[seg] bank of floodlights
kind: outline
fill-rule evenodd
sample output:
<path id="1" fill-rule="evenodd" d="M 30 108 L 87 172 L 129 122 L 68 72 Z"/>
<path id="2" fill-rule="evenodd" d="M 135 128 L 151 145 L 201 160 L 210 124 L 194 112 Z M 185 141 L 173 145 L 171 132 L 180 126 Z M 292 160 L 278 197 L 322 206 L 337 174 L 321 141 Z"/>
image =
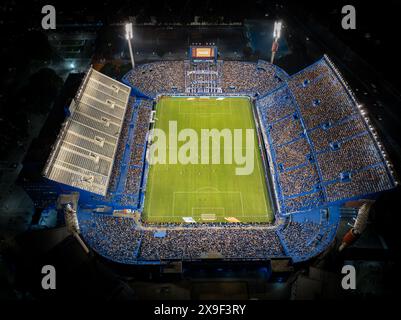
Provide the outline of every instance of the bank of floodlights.
<path id="1" fill-rule="evenodd" d="M 281 21 L 278 21 L 274 22 L 273 38 L 274 38 L 271 50 L 271 62 L 273 65 L 275 55 L 278 50 L 279 45 L 278 44 L 278 39 L 279 39 L 281 35 L 282 23 Z"/>
<path id="2" fill-rule="evenodd" d="M 129 49 L 130 56 L 132 67 L 133 70 L 135 66 L 135 65 L 133 53 L 132 46 L 131 42 L 133 38 L 133 30 L 132 23 L 129 23 L 125 24 L 125 30 L 126 32 L 125 36 L 127 40 Z"/>
<path id="3" fill-rule="evenodd" d="M 276 42 L 280 37 L 281 35 L 282 23 L 283 22 L 278 21 L 277 20 L 274 24 L 273 36 Z"/>
<path id="4" fill-rule="evenodd" d="M 126 39 L 129 40 L 133 39 L 133 30 L 132 23 L 127 23 L 125 26 L 126 35 Z"/>

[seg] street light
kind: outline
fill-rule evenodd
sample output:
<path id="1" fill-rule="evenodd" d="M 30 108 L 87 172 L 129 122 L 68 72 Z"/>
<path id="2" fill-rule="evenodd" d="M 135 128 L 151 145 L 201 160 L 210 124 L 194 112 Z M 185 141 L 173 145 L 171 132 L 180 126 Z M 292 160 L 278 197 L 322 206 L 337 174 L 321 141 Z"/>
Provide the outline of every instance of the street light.
<path id="1" fill-rule="evenodd" d="M 130 55 L 132 67 L 133 70 L 135 66 L 133 53 L 132 48 L 131 40 L 133 39 L 133 32 L 132 23 L 128 23 L 125 25 L 126 37 L 128 43 Z"/>
<path id="2" fill-rule="evenodd" d="M 271 63 L 273 64 L 274 59 L 275 55 L 278 50 L 279 44 L 278 45 L 278 40 L 280 37 L 281 36 L 282 22 L 278 21 L 279 22 L 275 21 L 274 24 L 273 37 L 274 39 L 271 50 L 272 53 L 271 58 Z"/>

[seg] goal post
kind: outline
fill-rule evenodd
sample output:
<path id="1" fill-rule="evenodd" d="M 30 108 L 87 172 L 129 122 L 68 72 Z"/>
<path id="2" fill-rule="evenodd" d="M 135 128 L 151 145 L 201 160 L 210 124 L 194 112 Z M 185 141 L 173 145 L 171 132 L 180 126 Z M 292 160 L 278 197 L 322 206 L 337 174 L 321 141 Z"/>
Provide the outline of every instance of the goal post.
<path id="1" fill-rule="evenodd" d="M 204 213 L 206 214 L 201 214 L 201 220 L 204 221 L 215 221 L 216 219 L 216 214 L 210 213 Z"/>

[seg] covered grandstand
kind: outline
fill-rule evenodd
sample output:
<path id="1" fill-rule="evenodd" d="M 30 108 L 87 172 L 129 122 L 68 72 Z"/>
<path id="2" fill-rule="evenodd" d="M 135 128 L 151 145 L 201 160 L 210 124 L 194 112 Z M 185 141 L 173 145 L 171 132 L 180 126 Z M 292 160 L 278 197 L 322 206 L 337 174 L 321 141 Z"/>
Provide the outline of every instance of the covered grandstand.
<path id="1" fill-rule="evenodd" d="M 88 191 L 102 196 L 106 195 L 119 139 L 126 111 L 130 91 L 129 87 L 102 74 L 91 68 L 87 74 L 78 93 L 71 103 L 69 110 L 70 114 L 61 131 L 44 170 L 44 176 L 51 180 Z"/>

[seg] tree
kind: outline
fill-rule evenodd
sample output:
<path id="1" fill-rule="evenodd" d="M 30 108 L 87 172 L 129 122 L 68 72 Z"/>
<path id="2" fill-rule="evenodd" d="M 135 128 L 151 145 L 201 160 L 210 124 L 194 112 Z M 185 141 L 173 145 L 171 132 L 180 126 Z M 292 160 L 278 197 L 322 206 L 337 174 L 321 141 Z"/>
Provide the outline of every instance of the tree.
<path id="1" fill-rule="evenodd" d="M 243 53 L 244 57 L 247 61 L 248 60 L 251 58 L 253 51 L 251 47 L 250 46 L 246 46 L 245 48 L 244 46 Z"/>
<path id="2" fill-rule="evenodd" d="M 28 59 L 44 61 L 47 61 L 52 59 L 54 53 L 49 42 L 47 37 L 44 33 L 37 31 L 30 31 L 23 35 L 21 41 L 18 41 L 17 49 L 22 51 L 25 56 L 26 54 Z"/>
<path id="3" fill-rule="evenodd" d="M 55 73 L 55 71 L 49 68 L 43 68 L 36 73 L 31 76 L 27 85 L 23 90 L 21 94 L 22 97 L 25 98 L 26 107 L 31 111 L 35 113 L 39 113 L 43 114 L 49 111 L 63 84 L 63 80 Z"/>

